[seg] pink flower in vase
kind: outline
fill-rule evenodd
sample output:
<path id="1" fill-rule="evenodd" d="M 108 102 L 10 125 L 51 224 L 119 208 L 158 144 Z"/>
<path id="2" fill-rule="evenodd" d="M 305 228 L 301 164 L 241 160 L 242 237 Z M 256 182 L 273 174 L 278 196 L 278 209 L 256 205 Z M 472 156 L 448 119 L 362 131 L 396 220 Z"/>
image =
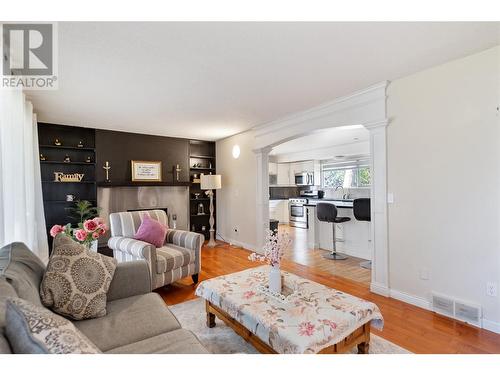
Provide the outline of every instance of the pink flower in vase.
<path id="1" fill-rule="evenodd" d="M 64 232 L 64 227 L 60 225 L 55 225 L 51 228 L 50 233 L 50 235 L 53 237 L 55 237 L 60 233 Z"/>
<path id="2" fill-rule="evenodd" d="M 83 224 L 83 228 L 88 232 L 93 232 L 98 228 L 98 224 L 95 221 L 91 220 L 86 220 Z"/>
<path id="3" fill-rule="evenodd" d="M 96 218 L 92 219 L 98 226 L 104 225 L 105 227 L 104 219 L 103 219 L 100 217 L 94 217 Z"/>
<path id="4" fill-rule="evenodd" d="M 81 242 L 85 241 L 88 233 L 83 229 L 79 229 L 74 231 L 74 235 L 77 240 Z"/>

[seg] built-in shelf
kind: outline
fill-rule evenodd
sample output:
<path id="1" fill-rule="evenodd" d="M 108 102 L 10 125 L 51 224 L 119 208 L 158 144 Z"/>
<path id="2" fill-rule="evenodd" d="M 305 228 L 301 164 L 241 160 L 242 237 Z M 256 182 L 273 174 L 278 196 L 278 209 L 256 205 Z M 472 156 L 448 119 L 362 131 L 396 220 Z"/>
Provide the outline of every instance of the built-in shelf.
<path id="1" fill-rule="evenodd" d="M 62 184 L 94 184 L 97 182 L 91 181 L 69 181 L 65 182 L 53 181 L 42 181 L 42 183 Z"/>
<path id="2" fill-rule="evenodd" d="M 95 151 L 95 148 L 80 147 L 74 146 L 65 146 L 47 145 L 39 145 L 40 148 L 44 148 L 61 149 L 72 150 L 91 151 Z"/>
<path id="3" fill-rule="evenodd" d="M 192 167 L 189 169 L 194 170 L 202 170 L 215 171 L 215 168 L 210 168 L 196 167 Z"/>
<path id="4" fill-rule="evenodd" d="M 78 198 L 73 201 L 59 200 L 44 200 L 44 203 L 71 203 L 73 204 L 77 202 L 77 201 L 81 201 L 85 200 L 91 202 L 96 202 L 96 199 L 90 199 L 82 198 Z"/>
<path id="5" fill-rule="evenodd" d="M 191 182 L 134 182 L 130 181 L 114 182 L 105 182 L 104 181 L 96 183 L 100 187 L 123 187 L 146 186 L 189 186 Z"/>
<path id="6" fill-rule="evenodd" d="M 209 236 L 209 220 L 210 216 L 208 212 L 202 215 L 196 215 L 198 205 L 203 204 L 207 212 L 207 207 L 209 198 L 205 196 L 200 184 L 199 179 L 200 174 L 214 174 L 216 170 L 215 142 L 195 140 L 189 140 L 190 180 L 190 213 L 195 213 L 190 215 L 190 230 L 203 234 L 207 240 Z M 199 199 L 193 198 L 195 193 L 200 193 L 202 194 Z M 198 182 L 193 182 L 195 174 L 197 177 Z M 213 204 L 216 205 L 216 198 L 214 194 Z M 192 166 L 199 163 L 200 161 L 200 166 Z M 201 230 L 204 226 L 205 230 Z"/>
<path id="7" fill-rule="evenodd" d="M 190 158 L 207 159 L 215 159 L 215 156 L 201 155 L 190 155 Z"/>
<path id="8" fill-rule="evenodd" d="M 69 223 L 75 224 L 75 219 L 71 217 L 67 209 L 75 204 L 76 200 L 68 202 L 64 198 L 69 195 L 75 196 L 80 200 L 89 200 L 93 205 L 97 205 L 97 190 L 95 178 L 95 156 L 96 152 L 95 145 L 95 129 L 44 123 L 38 123 L 38 138 L 39 152 L 44 155 L 46 160 L 39 160 L 41 169 L 45 219 L 48 232 L 55 223 L 59 225 Z M 71 174 L 76 170 L 84 171 L 84 180 L 63 182 L 53 180 L 53 173 L 59 171 Z M 62 145 L 53 145 L 55 139 L 61 140 Z M 48 235 L 49 249 L 51 249 L 52 238 Z M 71 161 L 65 162 L 66 155 L 70 157 Z M 87 158 L 91 158 L 91 162 L 85 162 Z M 80 141 L 84 147 L 78 147 Z"/>
<path id="9" fill-rule="evenodd" d="M 55 161 L 40 161 L 41 164 L 55 164 L 74 165 L 95 165 L 95 162 L 79 162 L 71 161 L 73 162 Z"/>

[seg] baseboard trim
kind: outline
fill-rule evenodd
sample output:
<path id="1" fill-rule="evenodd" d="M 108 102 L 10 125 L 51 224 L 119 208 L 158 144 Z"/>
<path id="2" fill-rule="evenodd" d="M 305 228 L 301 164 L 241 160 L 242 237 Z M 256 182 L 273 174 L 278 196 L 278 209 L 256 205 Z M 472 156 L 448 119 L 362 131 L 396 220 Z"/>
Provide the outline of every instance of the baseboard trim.
<path id="1" fill-rule="evenodd" d="M 432 310 L 432 305 L 430 302 L 423 298 L 411 295 L 407 293 L 395 290 L 394 289 L 390 289 L 390 297 L 407 303 L 427 310 Z"/>
<path id="2" fill-rule="evenodd" d="M 499 334 L 500 334 L 500 323 L 485 319 L 482 319 L 482 328 L 489 331 Z"/>
<path id="3" fill-rule="evenodd" d="M 224 238 L 223 239 L 220 235 L 216 235 L 217 239 L 228 243 L 231 245 L 238 246 L 236 247 L 241 247 L 247 250 L 256 251 L 255 249 L 256 249 L 255 245 L 250 244 L 243 242 L 224 236 Z"/>
<path id="4" fill-rule="evenodd" d="M 389 289 L 389 295 L 390 297 L 412 305 L 422 308 L 426 310 L 433 311 L 432 304 L 431 302 L 421 297 L 414 296 L 407 293 L 391 289 Z M 500 334 L 500 323 L 486 319 L 482 319 L 482 326 L 476 328 L 481 328 L 495 333 Z M 448 316 L 452 319 L 456 319 L 454 316 Z M 474 325 L 471 324 L 471 326 L 476 326 Z"/>
<path id="5" fill-rule="evenodd" d="M 390 293 L 390 289 L 387 286 L 374 282 L 373 281 L 370 285 L 370 291 L 376 294 L 383 295 L 381 296 L 389 297 Z"/>

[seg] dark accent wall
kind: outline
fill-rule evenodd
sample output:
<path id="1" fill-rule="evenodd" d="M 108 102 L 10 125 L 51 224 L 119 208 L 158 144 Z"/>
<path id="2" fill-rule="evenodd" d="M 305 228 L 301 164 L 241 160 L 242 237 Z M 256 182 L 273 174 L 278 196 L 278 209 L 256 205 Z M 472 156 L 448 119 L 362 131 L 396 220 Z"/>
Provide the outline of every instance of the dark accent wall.
<path id="1" fill-rule="evenodd" d="M 185 139 L 115 131 L 103 130 L 96 130 L 96 179 L 99 183 L 105 181 L 105 170 L 102 168 L 107 160 L 110 164 L 110 179 L 112 183 L 125 182 L 131 182 L 131 160 L 156 161 L 162 161 L 162 178 L 163 182 L 173 182 L 173 167 L 178 163 L 182 169 L 179 180 L 185 182 L 189 181 L 189 140 Z"/>

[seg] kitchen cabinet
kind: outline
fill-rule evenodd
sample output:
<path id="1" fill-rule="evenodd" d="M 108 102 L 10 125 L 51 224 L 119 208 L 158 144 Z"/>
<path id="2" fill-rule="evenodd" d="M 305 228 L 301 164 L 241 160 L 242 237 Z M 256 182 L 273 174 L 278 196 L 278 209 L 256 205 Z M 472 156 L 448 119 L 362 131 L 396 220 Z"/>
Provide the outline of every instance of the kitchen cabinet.
<path id="1" fill-rule="evenodd" d="M 276 185 L 289 186 L 295 185 L 295 174 L 302 173 L 314 173 L 314 185 L 319 186 L 321 185 L 321 172 L 320 161 L 308 161 L 289 163 L 277 163 L 269 162 L 269 175 L 277 175 L 277 180 Z"/>
<path id="2" fill-rule="evenodd" d="M 280 224 L 284 223 L 288 223 L 289 219 L 288 204 L 288 200 L 270 200 L 269 203 L 269 213 L 270 219 L 278 220 Z"/>
<path id="3" fill-rule="evenodd" d="M 313 163 L 314 181 L 314 185 L 317 186 L 321 186 L 322 183 L 321 178 L 321 165 L 320 161 L 314 161 Z"/>
<path id="4" fill-rule="evenodd" d="M 294 180 L 290 180 L 290 163 L 278 163 L 277 166 L 277 184 L 280 185 L 288 185 L 293 184 Z"/>

